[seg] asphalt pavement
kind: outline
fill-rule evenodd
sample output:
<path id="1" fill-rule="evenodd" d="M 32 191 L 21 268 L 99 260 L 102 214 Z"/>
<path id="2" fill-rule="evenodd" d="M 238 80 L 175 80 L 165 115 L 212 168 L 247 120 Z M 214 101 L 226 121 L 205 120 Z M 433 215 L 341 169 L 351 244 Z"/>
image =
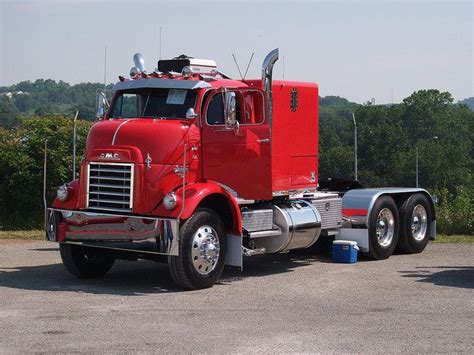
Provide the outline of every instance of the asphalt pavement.
<path id="1" fill-rule="evenodd" d="M 68 273 L 62 265 L 56 244 L 34 241 L 0 241 L 0 352 L 60 352 L 161 352 L 236 353 L 259 352 L 269 353 L 306 352 L 450 352 L 474 353 L 474 244 L 432 244 L 420 255 L 395 255 L 384 261 L 363 261 L 350 265 L 332 263 L 328 251 L 307 250 L 278 255 L 256 256 L 245 260 L 245 270 L 226 269 L 222 282 L 210 289 L 184 292 L 174 287 L 165 265 L 148 261 L 130 262 L 120 260 L 104 278 L 90 280 L 78 279 Z"/>

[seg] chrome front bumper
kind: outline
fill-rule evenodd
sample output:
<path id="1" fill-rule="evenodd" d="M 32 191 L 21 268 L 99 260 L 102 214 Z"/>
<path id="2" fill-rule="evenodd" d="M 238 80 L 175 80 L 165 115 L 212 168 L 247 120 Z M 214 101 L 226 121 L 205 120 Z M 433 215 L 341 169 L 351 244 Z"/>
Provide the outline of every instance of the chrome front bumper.
<path id="1" fill-rule="evenodd" d="M 179 220 L 162 218 L 111 214 L 103 213 L 55 209 L 47 208 L 47 215 L 46 235 L 49 241 L 60 242 L 127 251 L 165 255 L 179 255 Z"/>

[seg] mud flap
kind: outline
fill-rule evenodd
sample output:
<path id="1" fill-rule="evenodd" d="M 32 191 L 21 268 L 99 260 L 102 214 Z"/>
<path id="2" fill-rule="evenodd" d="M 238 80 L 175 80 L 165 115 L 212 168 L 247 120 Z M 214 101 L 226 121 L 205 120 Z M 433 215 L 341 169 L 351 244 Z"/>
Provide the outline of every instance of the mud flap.
<path id="1" fill-rule="evenodd" d="M 240 267 L 241 270 L 243 270 L 243 264 L 242 241 L 242 237 L 237 235 L 227 234 L 227 249 L 225 265 Z"/>

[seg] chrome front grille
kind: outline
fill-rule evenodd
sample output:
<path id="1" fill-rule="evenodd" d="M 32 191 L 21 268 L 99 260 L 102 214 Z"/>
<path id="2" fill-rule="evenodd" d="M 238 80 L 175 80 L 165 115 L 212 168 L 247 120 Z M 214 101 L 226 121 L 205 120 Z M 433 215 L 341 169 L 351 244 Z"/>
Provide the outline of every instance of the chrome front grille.
<path id="1" fill-rule="evenodd" d="M 133 205 L 133 164 L 113 163 L 89 163 L 88 168 L 87 203 L 87 208 L 94 210 L 98 210 L 118 212 L 131 212 Z"/>
<path id="2" fill-rule="evenodd" d="M 323 198 L 321 199 L 313 200 L 311 201 L 318 211 L 320 213 L 322 222 L 321 227 L 323 230 L 326 229 L 340 228 L 342 223 L 342 198 Z"/>

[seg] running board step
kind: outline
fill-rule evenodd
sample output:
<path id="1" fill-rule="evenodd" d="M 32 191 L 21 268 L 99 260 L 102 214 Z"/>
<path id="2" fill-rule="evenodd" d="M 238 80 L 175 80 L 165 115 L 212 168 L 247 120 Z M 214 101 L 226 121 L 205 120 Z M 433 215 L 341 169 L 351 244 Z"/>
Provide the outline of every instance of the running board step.
<path id="1" fill-rule="evenodd" d="M 251 256 L 264 254 L 266 253 L 266 249 L 264 248 L 254 249 L 250 249 L 243 246 L 242 247 L 242 251 L 244 256 Z"/>
<path id="2" fill-rule="evenodd" d="M 249 238 L 259 238 L 277 236 L 281 236 L 282 234 L 282 233 L 281 229 L 277 228 L 279 229 L 268 230 L 252 232 L 249 233 Z"/>

